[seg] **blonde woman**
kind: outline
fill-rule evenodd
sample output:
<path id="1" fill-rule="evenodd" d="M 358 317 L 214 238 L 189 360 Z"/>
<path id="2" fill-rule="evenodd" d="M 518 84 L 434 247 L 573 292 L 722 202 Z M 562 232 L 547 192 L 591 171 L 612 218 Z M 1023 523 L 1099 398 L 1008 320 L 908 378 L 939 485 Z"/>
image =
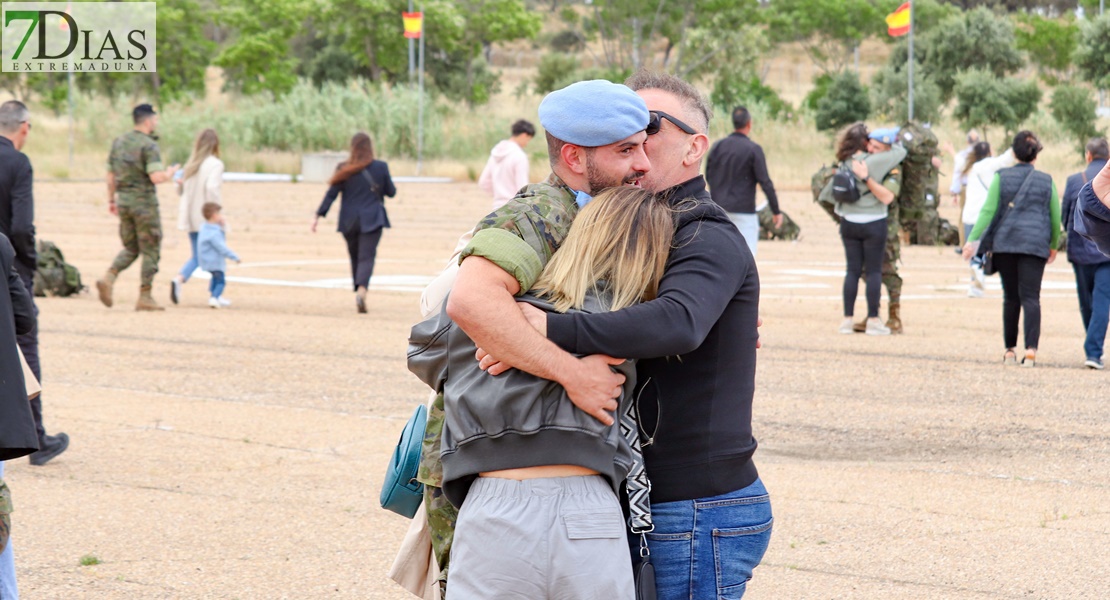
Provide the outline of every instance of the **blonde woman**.
<path id="1" fill-rule="evenodd" d="M 178 228 L 187 231 L 190 239 L 191 255 L 178 274 L 171 281 L 170 299 L 174 304 L 178 304 L 181 296 L 181 286 L 186 283 L 198 266 L 197 249 L 198 234 L 206 221 L 202 213 L 202 207 L 207 203 L 221 204 L 221 185 L 225 165 L 219 157 L 219 140 L 215 129 L 208 128 L 200 132 L 195 141 L 192 153 L 183 170 L 183 180 L 179 185 L 180 200 Z"/>
<path id="2" fill-rule="evenodd" d="M 631 452 L 616 424 L 606 425 L 575 406 L 560 385 L 513 369 L 494 378 L 479 369 L 473 341 L 442 312 L 413 328 L 408 367 L 436 390 L 444 390 L 446 419 L 442 440 L 443 490 L 450 503 L 460 507 L 451 554 L 450 596 L 459 599 L 522 596 L 546 598 L 550 589 L 559 589 L 562 597 L 631 598 L 633 580 L 625 528 L 617 492 L 631 467 Z M 570 232 L 524 300 L 549 311 L 614 311 L 656 296 L 674 234 L 673 215 L 666 200 L 632 186 L 604 190 L 576 216 Z M 618 401 L 626 407 L 636 380 L 634 366 L 626 361 L 615 368 L 627 377 Z"/>

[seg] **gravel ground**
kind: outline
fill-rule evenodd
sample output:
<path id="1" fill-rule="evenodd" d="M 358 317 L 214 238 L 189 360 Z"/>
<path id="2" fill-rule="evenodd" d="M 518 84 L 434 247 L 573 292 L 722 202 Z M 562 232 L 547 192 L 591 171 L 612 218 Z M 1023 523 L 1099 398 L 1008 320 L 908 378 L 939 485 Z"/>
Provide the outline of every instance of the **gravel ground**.
<path id="1" fill-rule="evenodd" d="M 324 188 L 310 184 L 226 184 L 224 201 L 232 229 L 228 242 L 246 261 L 228 271 L 230 309 L 208 309 L 205 280 L 189 282 L 182 303 L 161 314 L 134 313 L 139 265 L 120 277 L 115 308 L 106 310 L 93 296 L 39 300 L 47 429 L 71 434 L 71 449 L 44 468 L 13 460 L 5 468 L 16 503 L 13 538 L 24 599 L 239 598 L 408 598 L 384 576 L 408 522 L 376 506 L 382 471 L 403 423 L 427 391 L 404 367 L 404 351 L 422 280 L 438 272 L 460 233 L 485 213 L 486 200 L 473 184 L 406 184 L 389 206 L 394 226 L 383 238 L 367 315 L 357 315 L 343 279 L 349 274 L 344 247 L 331 218 L 315 236 L 306 227 Z M 1046 270 L 1040 359 L 1035 370 L 1001 366 L 1001 293 L 995 280 L 986 299 L 966 298 L 967 269 L 950 249 L 914 247 L 903 250 L 905 335 L 886 338 L 838 335 L 843 256 L 835 228 L 803 191 L 783 193 L 783 203 L 804 229 L 800 243 L 760 243 L 763 320 L 754 427 L 761 446 L 755 458 L 772 497 L 776 521 L 771 547 L 749 586 L 747 598 L 1106 598 L 1110 537 L 1110 373 L 1083 370 L 1082 333 L 1070 267 L 1063 258 Z M 109 263 L 119 245 L 101 184 L 38 184 L 38 235 L 57 243 L 91 285 Z M 174 227 L 177 199 L 164 187 L 166 239 L 155 295 L 168 303 L 168 280 L 187 256 L 188 242 Z"/>

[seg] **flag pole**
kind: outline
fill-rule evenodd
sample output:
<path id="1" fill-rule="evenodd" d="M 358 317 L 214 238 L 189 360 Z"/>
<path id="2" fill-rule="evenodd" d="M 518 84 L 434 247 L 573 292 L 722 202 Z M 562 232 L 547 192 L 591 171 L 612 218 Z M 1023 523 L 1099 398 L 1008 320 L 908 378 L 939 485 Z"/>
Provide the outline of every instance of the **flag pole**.
<path id="1" fill-rule="evenodd" d="M 425 72 L 425 32 L 423 20 L 424 10 L 423 2 L 421 5 L 421 31 L 419 39 L 419 47 L 418 86 L 419 90 L 418 105 L 417 148 L 416 174 L 418 177 L 421 173 L 422 162 L 423 140 L 424 133 L 423 131 Z"/>
<path id="2" fill-rule="evenodd" d="M 908 118 L 911 122 L 914 118 L 914 35 L 913 10 L 913 0 L 910 0 L 909 4 L 910 8 L 910 23 L 908 43 Z"/>

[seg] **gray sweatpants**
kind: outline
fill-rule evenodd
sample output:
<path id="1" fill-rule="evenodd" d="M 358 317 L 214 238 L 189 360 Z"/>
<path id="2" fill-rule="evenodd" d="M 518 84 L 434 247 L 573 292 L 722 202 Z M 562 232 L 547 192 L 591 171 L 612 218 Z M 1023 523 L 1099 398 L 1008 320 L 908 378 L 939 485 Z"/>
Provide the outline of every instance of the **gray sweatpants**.
<path id="1" fill-rule="evenodd" d="M 446 600 L 526 599 L 531 600 L 632 600 L 634 596 L 632 572 L 625 525 L 617 497 L 604 478 L 595 476 L 545 478 L 520 481 L 506 479 L 479 477 L 471 487 L 457 519 Z"/>

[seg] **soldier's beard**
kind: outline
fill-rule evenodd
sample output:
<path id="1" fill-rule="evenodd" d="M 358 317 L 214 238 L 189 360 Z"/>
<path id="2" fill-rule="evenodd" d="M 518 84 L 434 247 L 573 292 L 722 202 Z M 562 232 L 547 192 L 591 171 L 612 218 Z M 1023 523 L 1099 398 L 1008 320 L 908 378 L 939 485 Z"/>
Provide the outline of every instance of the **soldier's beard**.
<path id="1" fill-rule="evenodd" d="M 589 194 L 595 195 L 605 188 L 616 187 L 622 185 L 629 185 L 639 187 L 641 180 L 644 176 L 646 172 L 634 171 L 623 176 L 612 176 L 607 174 L 601 173 L 590 154 L 587 154 L 586 162 L 587 180 L 590 187 Z"/>

